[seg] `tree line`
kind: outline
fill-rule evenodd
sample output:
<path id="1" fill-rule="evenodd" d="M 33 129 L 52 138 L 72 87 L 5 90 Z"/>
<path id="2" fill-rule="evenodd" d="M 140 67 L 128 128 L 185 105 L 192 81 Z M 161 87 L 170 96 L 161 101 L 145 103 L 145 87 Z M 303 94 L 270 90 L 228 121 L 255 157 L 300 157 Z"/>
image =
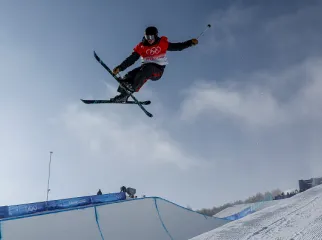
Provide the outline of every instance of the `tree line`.
<path id="1" fill-rule="evenodd" d="M 229 207 L 239 204 L 245 204 L 254 203 L 271 199 L 272 201 L 274 198 L 274 197 L 279 195 L 283 192 L 279 189 L 275 189 L 269 192 L 261 193 L 260 192 L 252 196 L 251 196 L 244 200 L 238 200 L 234 202 L 227 203 L 223 205 L 211 208 L 210 209 L 204 208 L 200 210 L 195 210 L 200 213 L 208 216 L 212 216 Z M 189 210 L 190 209 L 192 208 L 188 206 Z"/>

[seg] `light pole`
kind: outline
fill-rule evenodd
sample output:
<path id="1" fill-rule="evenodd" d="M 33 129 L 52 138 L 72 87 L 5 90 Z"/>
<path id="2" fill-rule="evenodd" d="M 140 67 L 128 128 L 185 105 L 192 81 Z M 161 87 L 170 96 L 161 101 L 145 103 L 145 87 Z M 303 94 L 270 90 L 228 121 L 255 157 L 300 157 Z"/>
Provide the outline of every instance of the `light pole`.
<path id="1" fill-rule="evenodd" d="M 46 201 L 48 201 L 48 196 L 50 189 L 49 190 L 50 177 L 50 173 L 51 161 L 51 157 L 53 153 L 51 150 L 50 154 L 49 167 L 48 181 L 47 186 L 47 197 Z"/>

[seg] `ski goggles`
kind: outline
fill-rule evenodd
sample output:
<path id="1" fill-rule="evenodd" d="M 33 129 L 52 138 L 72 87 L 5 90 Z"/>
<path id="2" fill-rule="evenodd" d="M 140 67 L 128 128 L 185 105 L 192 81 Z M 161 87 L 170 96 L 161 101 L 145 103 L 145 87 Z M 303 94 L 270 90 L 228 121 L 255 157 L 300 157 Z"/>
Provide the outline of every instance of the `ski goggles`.
<path id="1" fill-rule="evenodd" d="M 153 35 L 145 35 L 145 39 L 148 40 L 155 40 L 155 36 Z"/>

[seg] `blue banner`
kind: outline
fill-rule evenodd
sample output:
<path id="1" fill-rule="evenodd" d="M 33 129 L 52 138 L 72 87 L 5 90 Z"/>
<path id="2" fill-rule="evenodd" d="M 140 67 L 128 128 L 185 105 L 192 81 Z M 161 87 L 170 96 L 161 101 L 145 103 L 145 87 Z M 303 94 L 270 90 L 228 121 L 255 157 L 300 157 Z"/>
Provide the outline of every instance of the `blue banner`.
<path id="1" fill-rule="evenodd" d="M 76 207 L 85 206 L 93 204 L 103 203 L 114 202 L 127 199 L 124 191 L 119 193 L 115 193 L 100 195 L 88 196 L 58 200 L 54 200 L 46 202 L 39 202 L 27 204 L 14 205 L 10 206 L 4 206 L 0 207 L 0 218 L 15 217 L 38 213 L 46 211 L 50 211 L 62 209 L 68 209 Z"/>
<path id="2" fill-rule="evenodd" d="M 120 193 L 112 194 L 99 195 L 91 196 L 91 201 L 93 204 L 102 203 L 112 202 L 121 200 L 125 200 L 126 198 L 126 194 L 123 192 Z"/>
<path id="3" fill-rule="evenodd" d="M 35 213 L 44 211 L 46 210 L 45 203 L 43 202 L 38 202 L 40 203 L 36 203 L 26 204 L 16 205 L 8 206 L 8 216 L 6 217 L 12 217 Z"/>
<path id="4" fill-rule="evenodd" d="M 245 209 L 240 212 L 237 213 L 230 216 L 225 217 L 224 219 L 231 220 L 236 220 L 244 217 L 248 215 L 257 211 L 264 204 L 268 201 L 272 201 L 273 199 L 273 198 L 272 194 L 268 193 L 267 195 L 266 193 L 263 201 L 256 202 L 249 207 Z"/>
<path id="5" fill-rule="evenodd" d="M 5 218 L 7 215 L 8 211 L 8 207 L 6 206 L 2 206 L 4 207 L 0 207 L 0 219 L 3 218 Z"/>
<path id="6" fill-rule="evenodd" d="M 245 209 L 240 212 L 237 213 L 230 216 L 224 217 L 224 219 L 229 220 L 237 220 L 242 218 L 250 214 L 251 212 L 252 214 L 252 210 L 251 207 L 249 207 Z"/>
<path id="7" fill-rule="evenodd" d="M 75 207 L 81 206 L 85 206 L 91 204 L 90 197 L 77 197 L 79 198 L 74 198 L 58 200 L 50 201 L 48 202 L 47 207 L 48 210 L 54 210 L 70 208 Z"/>

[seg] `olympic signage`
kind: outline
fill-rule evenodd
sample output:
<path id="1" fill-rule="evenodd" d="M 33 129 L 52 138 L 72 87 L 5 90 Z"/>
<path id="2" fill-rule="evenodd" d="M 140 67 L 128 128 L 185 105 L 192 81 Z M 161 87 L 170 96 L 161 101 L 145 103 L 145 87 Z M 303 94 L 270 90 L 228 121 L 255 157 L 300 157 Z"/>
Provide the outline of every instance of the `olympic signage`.
<path id="1" fill-rule="evenodd" d="M 50 211 L 62 209 L 69 209 L 69 208 L 85 206 L 92 204 L 104 203 L 111 202 L 115 202 L 121 200 L 125 200 L 126 196 L 124 192 L 119 193 L 115 193 L 100 195 L 89 196 L 81 197 L 66 199 L 58 200 L 54 200 L 46 202 L 41 202 L 26 204 L 7 206 L 0 206 L 0 218 L 15 217 L 33 214 L 46 211 Z"/>
<path id="2" fill-rule="evenodd" d="M 146 50 L 146 54 L 149 55 L 156 55 L 160 53 L 161 51 L 161 49 L 158 45 L 157 47 L 153 47 Z"/>

